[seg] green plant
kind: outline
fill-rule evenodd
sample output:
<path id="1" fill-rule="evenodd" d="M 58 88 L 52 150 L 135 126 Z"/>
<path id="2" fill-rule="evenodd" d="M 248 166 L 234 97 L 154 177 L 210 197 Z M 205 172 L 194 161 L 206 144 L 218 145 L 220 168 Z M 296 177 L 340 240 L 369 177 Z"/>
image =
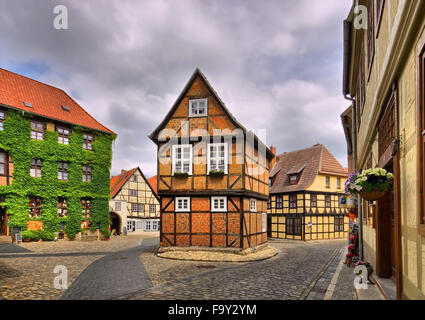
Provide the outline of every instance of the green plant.
<path id="1" fill-rule="evenodd" d="M 40 231 L 30 230 L 26 230 L 22 232 L 22 239 L 29 239 L 31 241 L 39 241 L 41 238 L 41 233 Z"/>
<path id="2" fill-rule="evenodd" d="M 189 174 L 186 172 L 174 172 L 174 176 L 177 177 L 188 177 Z"/>
<path id="3" fill-rule="evenodd" d="M 345 184 L 345 192 L 353 194 L 357 194 L 361 192 L 367 192 L 369 193 L 375 191 L 386 191 L 391 188 L 391 184 L 393 180 L 393 176 L 390 172 L 389 174 L 385 169 L 379 168 L 363 170 L 360 174 L 355 172 L 351 173 L 347 180 Z"/>
<path id="4" fill-rule="evenodd" d="M 82 213 L 81 198 L 92 198 L 90 222 L 93 226 L 99 224 L 102 232 L 109 228 L 110 167 L 112 156 L 112 145 L 115 135 L 105 134 L 95 131 L 91 132 L 96 136 L 92 151 L 86 150 L 82 147 L 83 143 L 83 133 L 91 130 L 77 126 L 72 128 L 68 145 L 58 144 L 58 136 L 56 131 L 45 131 L 44 140 L 30 140 L 30 129 L 29 114 L 24 115 L 13 110 L 8 110 L 4 125 L 4 130 L 0 132 L 0 149 L 6 150 L 12 158 L 14 166 L 13 181 L 10 186 L 0 186 L 0 196 L 6 196 L 3 205 L 7 208 L 10 219 L 9 227 L 20 227 L 25 231 L 28 220 L 38 220 L 29 216 L 29 196 L 41 197 L 42 215 L 37 219 L 42 221 L 45 232 L 44 237 L 48 240 L 52 239 L 52 233 L 59 231 L 59 222 L 65 222 L 65 231 L 72 240 L 81 229 Z M 42 159 L 42 178 L 34 178 L 30 176 L 29 169 L 33 158 Z M 69 162 L 68 175 L 68 181 L 57 180 L 59 160 Z M 58 197 L 63 197 L 67 199 L 68 216 L 63 219 L 58 216 Z M 89 165 L 92 169 L 92 181 L 88 183 L 82 181 L 82 165 Z"/>

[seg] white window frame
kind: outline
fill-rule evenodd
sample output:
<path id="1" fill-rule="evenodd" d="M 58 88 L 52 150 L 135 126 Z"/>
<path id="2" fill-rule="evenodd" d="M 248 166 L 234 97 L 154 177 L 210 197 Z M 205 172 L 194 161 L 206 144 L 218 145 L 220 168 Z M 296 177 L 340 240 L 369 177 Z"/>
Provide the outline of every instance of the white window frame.
<path id="1" fill-rule="evenodd" d="M 262 216 L 262 232 L 265 233 L 267 232 L 267 213 L 264 213 L 263 211 Z"/>
<path id="2" fill-rule="evenodd" d="M 257 212 L 257 201 L 256 199 L 252 199 L 251 197 L 250 202 L 250 212 Z M 254 203 L 254 207 L 253 209 L 253 205 Z"/>
<path id="3" fill-rule="evenodd" d="M 188 112 L 189 117 L 207 117 L 208 115 L 208 98 L 204 98 L 202 99 L 189 99 L 188 108 L 189 109 Z M 192 107 L 194 103 L 198 104 L 200 102 L 204 102 L 205 106 L 205 113 L 201 115 L 199 113 L 199 104 L 197 107 L 197 114 L 194 114 L 192 111 Z"/>
<path id="4" fill-rule="evenodd" d="M 208 173 L 208 176 L 210 171 L 218 168 L 218 159 L 219 160 L 223 159 L 222 158 L 218 156 L 213 158 L 213 159 L 211 157 L 211 146 L 219 148 L 219 147 L 224 146 L 224 173 L 228 175 L 228 143 L 209 143 L 207 146 L 207 175 Z M 212 161 L 214 159 L 217 161 L 217 164 L 215 168 L 212 168 L 211 163 L 211 159 Z"/>
<path id="5" fill-rule="evenodd" d="M 175 212 L 190 212 L 191 205 L 190 202 L 190 197 L 176 197 L 175 200 Z M 184 202 L 185 201 L 187 201 L 187 208 L 180 208 L 179 209 L 178 204 L 180 200 Z"/>
<path id="6" fill-rule="evenodd" d="M 227 197 L 225 196 L 221 196 L 217 197 L 211 197 L 211 212 L 227 212 Z M 215 206 L 215 200 L 219 201 L 219 206 L 217 209 Z M 220 208 L 220 201 L 224 201 L 224 208 Z"/>
<path id="7" fill-rule="evenodd" d="M 174 176 L 174 174 L 176 171 L 176 164 L 177 158 L 176 160 L 177 149 L 181 148 L 182 149 L 189 147 L 190 149 L 189 168 L 189 170 L 188 175 L 192 175 L 193 159 L 193 147 L 191 144 L 187 144 L 183 145 L 175 144 L 177 145 L 172 145 L 172 176 Z M 185 159 L 184 160 L 183 158 L 178 160 L 182 162 L 182 170 L 183 170 L 183 163 Z M 180 172 L 184 172 L 184 171 L 180 171 Z M 183 156 L 183 151 L 182 154 Z"/>

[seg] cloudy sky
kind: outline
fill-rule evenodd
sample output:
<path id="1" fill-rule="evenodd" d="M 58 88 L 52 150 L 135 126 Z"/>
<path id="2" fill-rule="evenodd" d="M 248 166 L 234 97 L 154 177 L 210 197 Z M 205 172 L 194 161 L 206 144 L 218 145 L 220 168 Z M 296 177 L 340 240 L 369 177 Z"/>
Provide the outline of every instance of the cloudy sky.
<path id="1" fill-rule="evenodd" d="M 156 174 L 156 147 L 148 136 L 164 117 L 181 91 L 196 67 L 200 68 L 235 117 L 250 130 L 267 129 L 267 146 L 275 145 L 279 153 L 300 149 L 322 142 L 346 166 L 346 145 L 339 115 L 349 106 L 342 96 L 342 23 L 350 8 L 352 0 L 255 0 L 138 0 L 58 1 L 0 0 L 0 67 L 4 68 L 64 89 L 82 106 L 98 120 L 119 134 L 114 146 L 112 173 L 138 166 L 149 176 Z M 68 9 L 69 30 L 57 30 L 53 27 L 54 7 L 63 3 Z"/>

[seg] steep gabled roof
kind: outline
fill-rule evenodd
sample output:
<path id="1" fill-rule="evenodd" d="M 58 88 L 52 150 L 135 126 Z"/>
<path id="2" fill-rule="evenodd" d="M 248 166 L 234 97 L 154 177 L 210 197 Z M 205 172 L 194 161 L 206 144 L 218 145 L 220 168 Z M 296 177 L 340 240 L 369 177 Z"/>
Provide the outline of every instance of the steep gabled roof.
<path id="1" fill-rule="evenodd" d="M 246 135 L 248 131 L 231 113 L 207 79 L 205 75 L 201 72 L 199 68 L 196 68 L 194 72 L 182 91 L 162 122 L 158 126 L 149 136 L 150 139 L 156 143 L 157 138 L 160 132 L 167 124 L 169 120 L 173 115 L 177 109 L 182 100 L 198 76 L 202 79 L 209 90 L 213 95 L 216 99 L 223 110 L 236 127 L 238 127 L 243 130 Z M 268 159 L 269 158 L 273 158 L 274 154 L 270 150 L 269 148 L 265 146 Z M 256 142 L 264 145 L 260 139 L 254 134 L 254 138 Z"/>
<path id="2" fill-rule="evenodd" d="M 115 176 L 111 177 L 110 185 L 111 191 L 111 199 L 115 197 L 116 195 L 127 181 L 134 173 L 138 168 L 139 167 L 137 167 L 126 171 L 127 170 L 122 170 L 120 175 Z"/>
<path id="3" fill-rule="evenodd" d="M 153 190 L 156 194 L 158 193 L 157 182 L 157 175 L 156 175 L 152 177 L 147 180 L 149 184 Z"/>
<path id="4" fill-rule="evenodd" d="M 347 171 L 323 145 L 319 144 L 306 149 L 285 153 L 278 156 L 278 161 L 269 175 L 274 178 L 270 193 L 282 193 L 306 190 L 314 181 L 316 177 L 319 173 L 339 176 L 344 177 L 348 175 Z M 291 185 L 289 181 L 289 175 L 300 173 L 299 182 L 295 185 Z"/>
<path id="5" fill-rule="evenodd" d="M 137 167 L 127 171 L 122 169 L 121 174 L 120 174 L 116 176 L 112 176 L 110 182 L 111 193 L 110 194 L 112 199 L 117 195 L 124 185 L 133 174 L 138 170 L 146 183 L 150 188 L 155 197 L 159 200 L 158 197 L 156 188 L 153 188 L 153 187 L 146 178 L 143 173 L 139 167 Z"/>
<path id="6" fill-rule="evenodd" d="M 63 90 L 20 75 L 1 68 L 0 69 L 0 106 L 2 106 L 23 111 L 35 115 L 70 124 L 77 125 L 107 133 L 114 134 L 114 132 L 104 126 L 95 119 L 77 103 Z M 29 102 L 29 106 L 23 104 Z"/>

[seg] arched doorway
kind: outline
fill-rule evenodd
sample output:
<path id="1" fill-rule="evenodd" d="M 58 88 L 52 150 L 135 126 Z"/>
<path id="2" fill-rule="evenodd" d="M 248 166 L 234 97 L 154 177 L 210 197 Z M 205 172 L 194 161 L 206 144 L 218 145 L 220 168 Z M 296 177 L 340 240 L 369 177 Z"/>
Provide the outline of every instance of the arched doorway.
<path id="1" fill-rule="evenodd" d="M 120 216 L 113 212 L 110 212 L 110 221 L 111 231 L 115 230 L 114 234 L 117 235 L 121 235 L 121 221 Z"/>

